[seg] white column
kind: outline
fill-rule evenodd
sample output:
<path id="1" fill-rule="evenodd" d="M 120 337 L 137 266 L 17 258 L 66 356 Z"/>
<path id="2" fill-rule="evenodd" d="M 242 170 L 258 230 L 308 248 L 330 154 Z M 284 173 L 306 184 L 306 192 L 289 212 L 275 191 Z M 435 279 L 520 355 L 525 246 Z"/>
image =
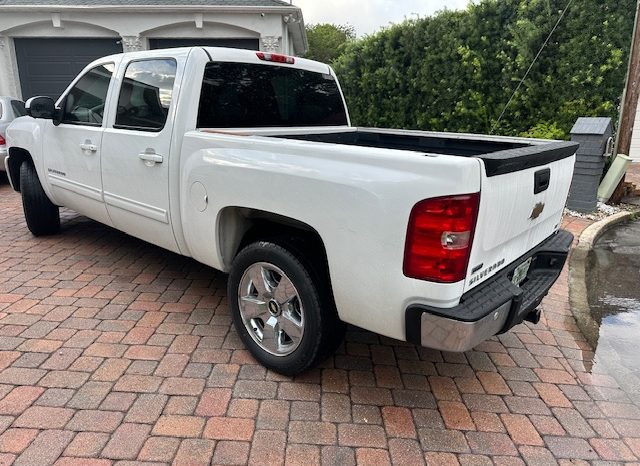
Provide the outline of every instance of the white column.
<path id="1" fill-rule="evenodd" d="M 20 98 L 19 89 L 16 81 L 17 71 L 13 66 L 17 66 L 12 58 L 12 51 L 11 40 L 7 37 L 0 36 L 0 95 L 5 95 L 13 97 Z"/>

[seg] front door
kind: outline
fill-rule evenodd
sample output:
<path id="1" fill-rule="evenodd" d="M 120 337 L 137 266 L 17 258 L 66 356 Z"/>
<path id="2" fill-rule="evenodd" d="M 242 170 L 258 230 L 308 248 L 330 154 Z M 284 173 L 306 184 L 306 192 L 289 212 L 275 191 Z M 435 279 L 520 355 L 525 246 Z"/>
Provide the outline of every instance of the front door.
<path id="1" fill-rule="evenodd" d="M 45 171 L 55 200 L 58 204 L 63 205 L 105 224 L 111 224 L 102 197 L 101 158 L 100 154 L 103 135 L 107 97 L 116 63 L 104 63 L 91 68 L 75 82 L 61 100 L 62 122 L 58 127 L 49 121 L 44 125 L 43 146 Z"/>
<path id="2" fill-rule="evenodd" d="M 169 116 L 173 110 L 174 90 L 177 62 L 173 57 L 132 61 L 122 67 L 116 115 L 111 126 L 105 130 L 102 146 L 102 169 L 104 188 L 104 197 L 107 209 L 115 227 L 132 235 L 178 253 L 176 241 L 173 233 L 169 209 L 169 158 L 171 146 L 172 128 Z"/>

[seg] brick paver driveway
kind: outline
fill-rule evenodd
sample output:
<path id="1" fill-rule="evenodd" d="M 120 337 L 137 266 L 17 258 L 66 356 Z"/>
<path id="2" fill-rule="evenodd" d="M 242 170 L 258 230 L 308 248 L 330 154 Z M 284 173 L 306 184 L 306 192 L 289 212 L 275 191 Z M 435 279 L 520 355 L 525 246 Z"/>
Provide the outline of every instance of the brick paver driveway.
<path id="1" fill-rule="evenodd" d="M 523 326 L 466 354 L 445 354 L 396 342 L 364 332 L 350 331 L 346 345 L 320 369 L 293 380 L 265 371 L 243 348 L 231 326 L 225 294 L 225 276 L 203 266 L 104 227 L 70 212 L 64 213 L 62 235 L 37 240 L 29 234 L 23 221 L 19 196 L 3 184 L 0 193 L 0 464 L 107 464 L 123 460 L 155 463 L 200 464 L 372 464 L 529 464 L 587 464 L 581 460 L 635 461 L 640 453 L 640 411 L 608 376 L 588 374 L 585 367 L 591 354 L 568 312 L 566 276 L 545 302 L 546 322 L 536 327 Z"/>

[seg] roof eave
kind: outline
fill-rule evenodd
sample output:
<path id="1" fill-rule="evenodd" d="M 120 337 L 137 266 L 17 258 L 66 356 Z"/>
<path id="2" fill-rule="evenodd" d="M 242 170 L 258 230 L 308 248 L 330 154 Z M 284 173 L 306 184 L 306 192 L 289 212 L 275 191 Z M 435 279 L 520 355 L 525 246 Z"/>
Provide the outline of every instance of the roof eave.
<path id="1" fill-rule="evenodd" d="M 210 11 L 230 13 L 237 13 L 248 12 L 278 14 L 290 14 L 294 12 L 301 11 L 300 8 L 293 5 L 289 6 L 254 6 L 222 5 L 0 5 L 0 11 L 14 11 L 18 12 L 27 11 L 57 12 L 66 11 L 105 11 L 114 12 L 140 10 L 158 12 L 175 12 L 180 11 L 197 12 Z"/>

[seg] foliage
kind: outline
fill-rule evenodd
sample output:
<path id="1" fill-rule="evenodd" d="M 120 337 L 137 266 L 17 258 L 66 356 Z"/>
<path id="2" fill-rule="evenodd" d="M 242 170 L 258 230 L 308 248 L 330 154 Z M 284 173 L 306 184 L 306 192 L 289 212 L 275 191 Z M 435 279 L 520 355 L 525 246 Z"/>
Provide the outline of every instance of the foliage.
<path id="1" fill-rule="evenodd" d="M 527 131 L 521 133 L 520 136 L 529 138 L 546 139 L 555 139 L 559 140 L 567 138 L 567 133 L 560 128 L 558 126 L 556 122 L 540 122 L 535 126 Z"/>
<path id="2" fill-rule="evenodd" d="M 636 1 L 575 0 L 499 122 L 499 116 L 567 4 L 567 0 L 480 0 L 463 11 L 442 11 L 432 17 L 406 21 L 359 40 L 347 41 L 343 52 L 334 62 L 348 102 L 353 121 L 356 125 L 486 133 L 540 137 L 565 138 L 578 116 L 608 116 L 616 118 L 626 73 Z"/>
<path id="3" fill-rule="evenodd" d="M 308 26 L 306 29 L 309 46 L 309 50 L 304 57 L 326 63 L 330 63 L 343 53 L 347 44 L 355 39 L 356 35 L 353 26 L 349 25 L 318 24 Z"/>

